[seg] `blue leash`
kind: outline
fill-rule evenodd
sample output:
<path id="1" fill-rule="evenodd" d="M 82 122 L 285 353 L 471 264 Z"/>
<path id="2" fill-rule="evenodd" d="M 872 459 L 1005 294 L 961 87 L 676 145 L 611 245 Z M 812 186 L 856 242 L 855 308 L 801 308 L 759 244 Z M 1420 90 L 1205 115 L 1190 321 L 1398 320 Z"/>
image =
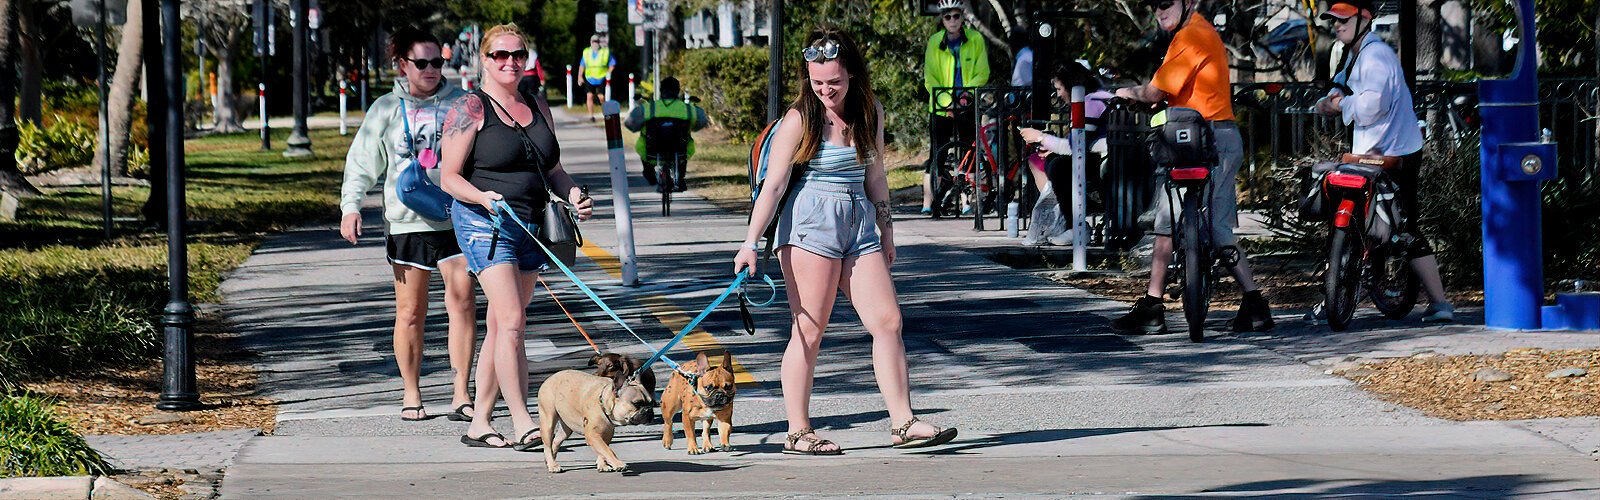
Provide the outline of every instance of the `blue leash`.
<path id="1" fill-rule="evenodd" d="M 651 350 L 654 354 L 638 368 L 641 374 L 657 361 L 665 362 L 676 371 L 693 380 L 694 374 L 686 372 L 680 365 L 665 356 L 665 352 L 677 344 L 731 294 L 743 285 L 747 277 L 754 275 L 754 270 L 738 274 L 730 286 L 696 317 L 679 332 L 661 349 L 657 349 L 643 339 L 608 305 L 547 247 L 515 213 L 503 200 L 496 200 L 491 217 L 497 228 L 503 223 L 501 213 L 508 215 L 540 248 L 551 262 L 593 302 L 597 305 L 615 322 Z M 762 277 L 773 291 L 773 295 L 762 306 L 769 304 L 775 299 L 776 291 L 775 284 L 768 275 Z"/>

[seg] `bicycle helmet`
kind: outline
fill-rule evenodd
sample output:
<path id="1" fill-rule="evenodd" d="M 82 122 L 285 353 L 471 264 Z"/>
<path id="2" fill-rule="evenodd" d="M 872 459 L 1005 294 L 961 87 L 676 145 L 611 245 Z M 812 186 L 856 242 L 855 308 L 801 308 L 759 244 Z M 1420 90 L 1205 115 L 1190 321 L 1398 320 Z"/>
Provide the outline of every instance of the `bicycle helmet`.
<path id="1" fill-rule="evenodd" d="M 965 2 L 961 0 L 940 0 L 935 6 L 935 10 L 941 13 L 948 10 L 961 10 L 965 13 L 966 9 Z"/>

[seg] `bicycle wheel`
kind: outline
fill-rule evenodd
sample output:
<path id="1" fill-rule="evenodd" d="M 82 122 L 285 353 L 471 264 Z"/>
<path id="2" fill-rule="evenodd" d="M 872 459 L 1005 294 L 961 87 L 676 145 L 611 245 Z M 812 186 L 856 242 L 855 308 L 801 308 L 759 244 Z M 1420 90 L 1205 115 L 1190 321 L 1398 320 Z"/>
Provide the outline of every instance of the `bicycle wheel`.
<path id="1" fill-rule="evenodd" d="M 1347 329 L 1352 318 L 1357 300 L 1356 291 L 1360 282 L 1362 259 L 1362 244 L 1361 235 L 1349 229 L 1335 229 L 1330 239 L 1328 268 L 1325 278 L 1325 293 L 1327 321 L 1332 331 L 1343 331 Z M 1352 227 L 1362 227 L 1353 223 Z"/>
<path id="2" fill-rule="evenodd" d="M 1200 205 L 1202 190 L 1191 188 L 1183 195 L 1180 227 L 1179 255 L 1183 281 L 1182 301 L 1191 342 L 1201 342 L 1204 338 L 1204 323 L 1208 313 L 1213 273 L 1212 252 L 1209 232 L 1203 230 L 1204 223 Z"/>
<path id="3" fill-rule="evenodd" d="M 1369 257 L 1369 266 L 1367 274 L 1367 289 L 1374 305 L 1382 314 L 1391 319 L 1402 319 L 1409 315 L 1414 308 L 1420 291 L 1420 280 L 1410 268 L 1407 256 L 1403 249 L 1394 244 L 1386 244 L 1375 248 Z"/>
<path id="4" fill-rule="evenodd" d="M 658 182 L 657 187 L 662 196 L 662 216 L 670 216 L 671 196 L 675 185 L 673 176 L 677 167 L 674 160 L 664 157 L 661 161 L 657 163 Z"/>
<path id="5" fill-rule="evenodd" d="M 933 196 L 932 217 L 936 219 L 959 214 L 959 207 L 962 191 L 957 173 L 961 162 L 969 148 L 960 142 L 952 141 L 935 151 L 930 164 Z"/>

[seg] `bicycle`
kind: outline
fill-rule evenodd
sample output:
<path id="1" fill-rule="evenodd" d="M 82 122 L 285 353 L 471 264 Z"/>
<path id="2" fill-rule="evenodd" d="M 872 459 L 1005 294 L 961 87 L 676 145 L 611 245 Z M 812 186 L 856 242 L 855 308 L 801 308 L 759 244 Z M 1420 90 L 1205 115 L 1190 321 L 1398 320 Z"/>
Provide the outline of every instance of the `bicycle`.
<path id="1" fill-rule="evenodd" d="M 1003 166 L 989 138 L 1002 123 L 996 122 L 981 127 L 972 145 L 956 141 L 949 142 L 935 153 L 933 183 L 934 198 L 933 215 L 937 219 L 955 213 L 964 198 L 974 220 L 975 228 L 982 229 L 984 215 L 1014 200 L 1021 200 L 1026 197 L 1016 192 L 1025 185 L 1021 176 L 1025 171 L 1025 160 L 1016 157 Z"/>
<path id="2" fill-rule="evenodd" d="M 1399 158 L 1366 155 L 1344 154 L 1339 163 L 1322 173 L 1320 182 L 1324 199 L 1336 208 L 1329 214 L 1330 230 L 1327 271 L 1324 278 L 1325 310 L 1329 327 L 1334 331 L 1346 331 L 1352 319 L 1360 290 L 1364 289 L 1378 310 L 1389 319 L 1401 319 L 1410 314 L 1418 299 L 1420 280 L 1409 267 L 1408 247 L 1412 237 L 1405 232 L 1408 222 L 1395 199 L 1398 186 L 1388 177 L 1387 170 L 1399 165 Z"/>
<path id="3" fill-rule="evenodd" d="M 1238 250 L 1231 246 L 1219 248 L 1215 246 L 1209 206 L 1213 189 L 1209 180 L 1219 161 L 1209 126 L 1195 111 L 1182 108 L 1170 108 L 1160 115 L 1169 120 L 1181 110 L 1194 115 L 1187 123 L 1203 124 L 1197 128 L 1181 128 L 1170 132 L 1177 140 L 1166 139 L 1169 132 L 1165 126 L 1153 124 L 1146 141 L 1163 187 L 1161 195 L 1166 197 L 1172 228 L 1175 255 L 1167 275 L 1168 282 L 1176 281 L 1179 286 L 1167 295 L 1181 299 L 1190 340 L 1197 343 L 1204 340 L 1204 325 L 1219 267 L 1230 268 L 1238 263 Z M 1192 148 L 1181 155 L 1176 152 L 1179 147 Z M 1118 105 L 1135 104 L 1124 99 L 1119 99 Z"/>
<path id="4" fill-rule="evenodd" d="M 679 171 L 686 170 L 687 160 L 687 153 L 658 153 L 649 155 L 656 167 L 656 189 L 662 196 L 662 216 L 670 216 L 671 200 L 678 179 L 675 177 Z"/>

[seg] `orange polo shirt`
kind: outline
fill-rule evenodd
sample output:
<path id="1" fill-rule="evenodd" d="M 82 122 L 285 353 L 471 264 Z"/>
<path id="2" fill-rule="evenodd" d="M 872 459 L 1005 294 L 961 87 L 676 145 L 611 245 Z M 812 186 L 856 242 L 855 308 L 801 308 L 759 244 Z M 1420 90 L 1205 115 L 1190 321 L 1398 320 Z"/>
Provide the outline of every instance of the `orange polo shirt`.
<path id="1" fill-rule="evenodd" d="M 1197 109 L 1206 119 L 1213 121 L 1230 120 L 1234 118 L 1231 103 L 1231 86 L 1227 53 L 1219 35 L 1213 25 L 1196 12 L 1174 36 L 1162 63 L 1150 84 L 1168 94 L 1168 106 Z"/>

